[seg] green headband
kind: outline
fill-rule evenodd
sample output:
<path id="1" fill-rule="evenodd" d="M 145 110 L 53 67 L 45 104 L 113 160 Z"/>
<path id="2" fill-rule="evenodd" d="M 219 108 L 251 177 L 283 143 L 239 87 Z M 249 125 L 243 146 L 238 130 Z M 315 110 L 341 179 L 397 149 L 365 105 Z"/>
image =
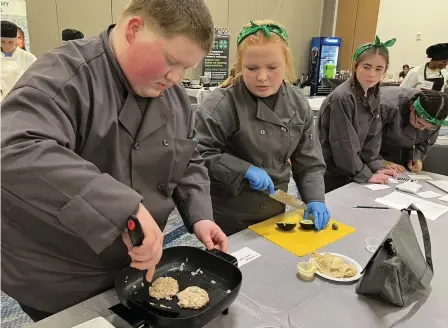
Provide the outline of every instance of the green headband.
<path id="1" fill-rule="evenodd" d="M 424 119 L 430 123 L 434 124 L 438 126 L 448 126 L 448 121 L 446 120 L 440 120 L 432 116 L 424 110 L 420 102 L 420 97 L 418 97 L 414 102 L 413 104 L 418 116 Z"/>
<path id="2" fill-rule="evenodd" d="M 271 32 L 276 34 L 282 38 L 287 44 L 288 40 L 288 36 L 286 30 L 282 27 L 276 24 L 264 24 L 258 25 L 256 24 L 252 21 L 250 21 L 251 26 L 245 27 L 242 30 L 238 36 L 237 41 L 237 45 L 238 45 L 247 37 L 259 31 L 263 31 L 267 37 L 271 38 Z"/>
<path id="3" fill-rule="evenodd" d="M 378 36 L 376 36 L 375 41 L 375 43 L 366 44 L 358 48 L 355 53 L 353 57 L 354 61 L 357 61 L 360 55 L 367 50 L 371 48 L 378 47 L 382 48 L 388 53 L 389 53 L 388 48 L 393 46 L 395 44 L 396 40 L 395 38 L 389 40 L 383 43 L 380 40 Z"/>

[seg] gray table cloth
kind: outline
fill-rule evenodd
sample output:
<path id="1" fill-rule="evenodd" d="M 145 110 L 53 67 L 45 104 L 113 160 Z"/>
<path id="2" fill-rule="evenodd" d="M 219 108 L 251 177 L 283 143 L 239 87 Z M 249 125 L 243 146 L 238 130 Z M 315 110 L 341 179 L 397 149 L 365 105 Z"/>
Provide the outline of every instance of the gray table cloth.
<path id="1" fill-rule="evenodd" d="M 231 252 L 248 247 L 259 253 L 260 257 L 242 266 L 243 282 L 241 292 L 234 304 L 230 306 L 228 315 L 221 315 L 214 319 L 207 327 L 446 327 L 448 323 L 447 303 L 448 299 L 448 257 L 446 257 L 448 224 L 448 213 L 434 221 L 428 220 L 431 237 L 435 274 L 432 284 L 432 290 L 427 298 L 423 297 L 416 304 L 403 308 L 395 307 L 378 300 L 370 299 L 355 294 L 355 284 L 339 284 L 327 281 L 317 277 L 311 282 L 301 281 L 296 275 L 298 262 L 310 257 L 300 258 L 248 230 L 243 231 L 231 237 L 229 243 Z M 321 249 L 320 251 L 336 252 L 351 257 L 364 266 L 372 255 L 365 247 L 366 237 L 382 238 L 398 220 L 399 211 L 394 209 L 385 210 L 353 209 L 357 205 L 377 205 L 373 199 L 392 193 L 393 189 L 372 191 L 360 185 L 353 183 L 327 194 L 327 204 L 333 218 L 356 228 L 356 232 Z M 127 325 L 106 309 L 118 302 L 113 289 L 35 324 L 34 327 L 46 327 L 73 326 L 101 315 L 110 321 L 117 327 L 123 327 Z M 424 186 L 424 191 L 429 190 L 444 193 L 426 182 L 421 182 Z M 421 235 L 417 218 L 413 217 L 413 224 L 418 236 Z M 448 180 L 447 176 L 431 175 L 440 179 Z M 436 199 L 430 201 L 446 205 L 448 204 Z"/>

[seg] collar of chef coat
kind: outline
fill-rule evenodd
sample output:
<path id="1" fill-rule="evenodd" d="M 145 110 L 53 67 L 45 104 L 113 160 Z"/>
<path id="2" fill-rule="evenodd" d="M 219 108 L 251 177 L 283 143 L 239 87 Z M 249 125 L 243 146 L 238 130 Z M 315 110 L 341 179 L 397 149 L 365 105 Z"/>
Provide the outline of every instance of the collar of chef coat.
<path id="1" fill-rule="evenodd" d="M 119 84 L 124 89 L 122 90 L 132 94 L 132 90 L 120 66 L 112 49 L 110 42 L 109 35 L 112 30 L 116 25 L 114 24 L 108 27 L 107 29 L 102 32 L 100 36 L 102 40 L 104 49 L 105 49 L 109 64 L 110 64 L 112 73 L 113 73 L 115 79 Z"/>
<path id="2" fill-rule="evenodd" d="M 1 53 L 2 57 L 8 59 L 13 59 L 17 58 L 18 55 L 20 51 L 24 51 L 18 47 L 16 47 L 16 48 L 12 54 L 8 56 L 6 56 L 2 51 Z"/>
<path id="3" fill-rule="evenodd" d="M 248 95 L 256 104 L 257 108 L 257 112 L 256 117 L 261 120 L 275 124 L 281 126 L 285 126 L 285 124 L 292 120 L 297 114 L 297 107 L 291 101 L 288 96 L 288 88 L 284 81 L 278 92 L 277 100 L 273 110 L 259 97 L 256 96 L 251 93 L 246 86 L 242 80 L 240 83 L 244 93 Z"/>
<path id="4" fill-rule="evenodd" d="M 144 118 L 136 100 L 134 94 L 120 66 L 110 45 L 109 34 L 116 25 L 111 25 L 106 30 L 101 33 L 101 37 L 111 70 L 117 85 L 121 90 L 125 100 L 123 106 L 119 111 L 119 120 L 134 140 L 142 140 L 174 118 L 174 114 L 164 102 L 161 96 L 152 98 L 145 113 Z"/>

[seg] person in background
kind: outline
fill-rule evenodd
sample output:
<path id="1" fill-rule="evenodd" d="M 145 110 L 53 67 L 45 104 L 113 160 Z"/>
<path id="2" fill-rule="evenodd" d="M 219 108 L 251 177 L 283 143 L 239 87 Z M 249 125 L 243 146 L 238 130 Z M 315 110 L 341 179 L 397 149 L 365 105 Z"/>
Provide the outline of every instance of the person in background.
<path id="1" fill-rule="evenodd" d="M 36 61 L 36 57 L 32 54 L 18 47 L 18 29 L 15 23 L 7 21 L 1 21 L 1 82 L 0 98 L 1 100 L 6 96 L 26 70 Z"/>
<path id="2" fill-rule="evenodd" d="M 406 76 L 410 68 L 408 64 L 404 64 L 402 68 L 402 70 L 399 74 L 399 80 L 402 81 Z"/>
<path id="3" fill-rule="evenodd" d="M 26 51 L 26 43 L 24 31 L 19 27 L 17 27 L 17 32 L 18 30 L 17 37 L 17 44 L 19 48 Z"/>
<path id="4" fill-rule="evenodd" d="M 64 42 L 74 40 L 82 39 L 84 38 L 84 34 L 81 32 L 75 29 L 66 29 L 62 31 L 62 41 Z"/>
<path id="5" fill-rule="evenodd" d="M 319 112 L 316 123 L 327 169 L 325 176 L 326 193 L 354 181 L 360 183 L 364 182 L 383 184 L 388 183 L 388 177 L 396 174 L 394 170 L 384 168 L 379 153 L 381 145 L 381 122 L 379 104 L 379 84 L 389 65 L 389 55 L 388 48 L 395 43 L 395 39 L 382 43 L 377 36 L 375 43 L 366 44 L 357 49 L 354 55 L 354 76 L 337 87 L 324 101 Z"/>
<path id="6" fill-rule="evenodd" d="M 122 268 L 129 265 L 140 270 L 146 270 L 146 280 L 151 281 L 162 254 L 163 230 L 172 211 L 177 207 L 189 232 L 194 233 L 207 249 L 227 250 L 227 237 L 214 222 L 207 169 L 196 149 L 197 143 L 194 131 L 194 116 L 188 96 L 180 83 L 186 69 L 195 67 L 212 48 L 214 27 L 209 9 L 202 0 L 131 0 L 116 24 L 108 27 L 97 37 L 80 42 L 69 42 L 41 56 L 23 76 L 3 102 L 1 112 L 1 183 L 2 193 L 1 286 L 3 291 L 19 302 L 23 310 L 36 321 L 74 305 L 113 287 L 115 278 Z M 145 237 L 141 246 L 133 247 L 125 227 L 130 215 L 135 215 L 140 222 Z"/>
<path id="7" fill-rule="evenodd" d="M 443 91 L 448 81 L 448 71 L 445 69 L 448 64 L 448 43 L 440 43 L 431 46 L 426 49 L 426 54 L 431 60 L 423 65 L 415 67 L 409 70 L 408 74 L 399 86 L 409 88 L 415 88 L 439 91 Z"/>
<path id="8" fill-rule="evenodd" d="M 399 172 L 405 172 L 406 168 L 413 172 L 417 173 L 421 171 L 423 167 L 423 161 L 432 145 L 436 142 L 441 126 L 448 126 L 446 119 L 448 115 L 448 95 L 443 93 L 431 90 L 423 90 L 398 87 L 382 87 L 380 93 L 380 105 L 383 124 L 382 143 L 380 153 L 383 159 L 387 161 L 386 168 L 393 169 Z"/>
<path id="9" fill-rule="evenodd" d="M 303 200 L 307 205 L 305 219 L 312 213 L 314 220 L 314 224 L 317 230 L 325 228 L 330 218 L 330 214 L 325 204 L 325 197 L 323 175 L 325 168 L 320 146 L 314 129 L 312 112 L 308 103 L 300 90 L 289 83 L 295 81 L 295 71 L 286 30 L 279 24 L 272 21 L 253 21 L 243 28 L 237 39 L 237 52 L 233 75 L 219 88 L 214 90 L 200 106 L 196 115 L 196 128 L 199 141 L 198 148 L 209 171 L 214 219 L 227 235 L 231 235 L 252 225 L 285 212 L 285 206 L 269 197 L 277 188 L 287 192 L 291 171 Z M 292 165 L 287 164 L 290 157 Z"/>

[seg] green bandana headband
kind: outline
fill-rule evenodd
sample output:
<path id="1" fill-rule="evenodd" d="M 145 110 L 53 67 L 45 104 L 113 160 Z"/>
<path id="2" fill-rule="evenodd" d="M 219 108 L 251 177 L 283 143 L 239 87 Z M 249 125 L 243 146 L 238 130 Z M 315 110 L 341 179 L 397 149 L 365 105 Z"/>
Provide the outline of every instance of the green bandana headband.
<path id="1" fill-rule="evenodd" d="M 259 25 L 255 24 L 252 20 L 251 22 L 250 20 L 251 26 L 245 27 L 243 29 L 238 36 L 237 41 L 237 45 L 238 45 L 247 37 L 259 31 L 263 31 L 267 37 L 271 38 L 271 32 L 276 34 L 282 38 L 287 44 L 288 40 L 288 36 L 286 30 L 280 26 L 276 24 L 263 24 Z"/>
<path id="2" fill-rule="evenodd" d="M 380 47 L 384 49 L 388 54 L 388 48 L 393 46 L 395 44 L 396 40 L 395 38 L 389 40 L 383 43 L 380 40 L 378 36 L 376 36 L 375 41 L 375 43 L 372 43 L 364 45 L 358 48 L 355 53 L 353 57 L 354 61 L 357 61 L 360 55 L 365 51 L 371 48 L 378 47 Z"/>
<path id="3" fill-rule="evenodd" d="M 438 126 L 448 126 L 448 121 L 446 120 L 440 120 L 431 116 L 431 115 L 424 110 L 420 102 L 420 97 L 418 97 L 413 104 L 418 116 L 424 119 L 430 123 L 434 124 Z"/>

